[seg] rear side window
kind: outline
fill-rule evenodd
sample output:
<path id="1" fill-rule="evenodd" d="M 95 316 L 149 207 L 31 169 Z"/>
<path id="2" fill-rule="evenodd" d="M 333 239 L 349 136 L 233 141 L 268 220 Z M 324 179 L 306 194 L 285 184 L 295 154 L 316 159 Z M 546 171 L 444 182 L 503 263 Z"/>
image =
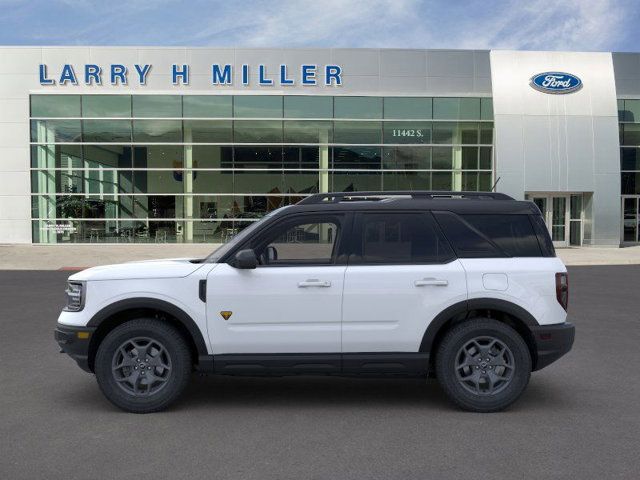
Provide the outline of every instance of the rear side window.
<path id="1" fill-rule="evenodd" d="M 434 212 L 435 217 L 455 251 L 459 258 L 474 258 L 505 257 L 506 253 L 502 251 L 483 234 L 474 227 L 457 215 L 451 212 Z"/>
<path id="2" fill-rule="evenodd" d="M 481 214 L 474 214 L 472 215 L 462 215 L 462 218 L 496 244 L 499 248 L 512 257 L 540 257 L 542 254 L 538 241 L 531 222 L 528 215 L 503 215 Z"/>
<path id="3" fill-rule="evenodd" d="M 355 228 L 356 233 L 353 246 L 354 254 L 350 260 L 350 264 L 409 264 L 444 263 L 454 258 L 453 251 L 429 215 L 424 213 L 416 213 L 389 212 L 385 213 L 362 213 L 357 216 Z"/>
<path id="4" fill-rule="evenodd" d="M 537 236 L 539 245 L 545 257 L 555 257 L 556 255 L 552 240 L 543 218 L 541 215 L 531 215 L 530 218 L 531 221 Z"/>

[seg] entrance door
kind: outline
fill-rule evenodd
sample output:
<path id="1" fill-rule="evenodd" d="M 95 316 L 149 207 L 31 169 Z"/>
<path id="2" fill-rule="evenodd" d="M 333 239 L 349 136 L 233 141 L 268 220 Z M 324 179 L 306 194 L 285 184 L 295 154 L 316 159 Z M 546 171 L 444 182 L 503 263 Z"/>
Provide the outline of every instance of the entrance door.
<path id="1" fill-rule="evenodd" d="M 552 238 L 555 247 L 581 246 L 582 242 L 582 194 L 558 194 L 546 193 L 544 194 L 528 194 L 527 198 L 535 203 L 541 211 Z"/>
<path id="2" fill-rule="evenodd" d="M 640 227 L 639 205 L 640 197 L 622 197 L 622 243 L 636 243 L 640 242 L 640 238 L 639 225 Z"/>

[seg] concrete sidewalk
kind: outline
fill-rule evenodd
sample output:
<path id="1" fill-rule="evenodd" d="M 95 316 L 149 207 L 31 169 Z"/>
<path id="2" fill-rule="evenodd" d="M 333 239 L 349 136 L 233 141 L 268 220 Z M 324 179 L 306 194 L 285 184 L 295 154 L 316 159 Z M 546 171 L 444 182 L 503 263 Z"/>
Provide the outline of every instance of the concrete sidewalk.
<path id="1" fill-rule="evenodd" d="M 183 257 L 202 258 L 218 248 L 220 244 L 163 244 L 91 245 L 83 244 L 81 245 L 0 245 L 0 270 L 42 270 L 79 269 L 93 266 L 139 260 Z M 613 265 L 640 264 L 640 246 L 623 248 L 592 248 L 588 247 L 578 248 L 558 249 L 557 253 L 567 265 Z"/>

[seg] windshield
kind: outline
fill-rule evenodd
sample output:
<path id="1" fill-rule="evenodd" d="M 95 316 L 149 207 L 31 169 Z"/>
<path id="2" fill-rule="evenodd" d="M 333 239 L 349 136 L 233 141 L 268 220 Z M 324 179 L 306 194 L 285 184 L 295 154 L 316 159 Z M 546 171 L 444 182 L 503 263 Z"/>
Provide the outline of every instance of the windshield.
<path id="1" fill-rule="evenodd" d="M 224 256 L 238 245 L 243 242 L 248 238 L 271 217 L 290 206 L 284 206 L 269 213 L 259 220 L 254 222 L 240 232 L 229 241 L 221 246 L 207 257 L 203 262 L 210 263 L 216 263 Z"/>

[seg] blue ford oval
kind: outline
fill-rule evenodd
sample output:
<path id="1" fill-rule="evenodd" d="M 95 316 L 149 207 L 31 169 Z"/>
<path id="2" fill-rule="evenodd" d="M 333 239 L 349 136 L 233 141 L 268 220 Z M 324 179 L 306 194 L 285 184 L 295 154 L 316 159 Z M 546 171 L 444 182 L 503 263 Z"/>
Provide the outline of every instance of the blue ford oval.
<path id="1" fill-rule="evenodd" d="M 582 82 L 579 77 L 568 73 L 560 72 L 544 72 L 533 76 L 531 79 L 531 86 L 536 89 L 544 93 L 563 94 L 574 92 L 578 90 L 582 87 Z"/>

